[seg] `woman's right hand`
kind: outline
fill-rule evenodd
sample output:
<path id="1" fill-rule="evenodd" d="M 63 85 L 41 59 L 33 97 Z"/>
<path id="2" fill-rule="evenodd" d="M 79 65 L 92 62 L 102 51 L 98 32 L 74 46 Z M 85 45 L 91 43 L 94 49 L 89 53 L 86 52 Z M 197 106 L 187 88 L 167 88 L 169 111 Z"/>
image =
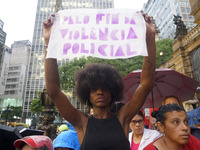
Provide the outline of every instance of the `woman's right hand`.
<path id="1" fill-rule="evenodd" d="M 46 45 L 48 45 L 50 36 L 53 23 L 51 20 L 51 17 L 55 17 L 55 14 L 52 14 L 50 18 L 49 16 L 46 21 L 43 22 L 43 36 L 45 44 Z"/>

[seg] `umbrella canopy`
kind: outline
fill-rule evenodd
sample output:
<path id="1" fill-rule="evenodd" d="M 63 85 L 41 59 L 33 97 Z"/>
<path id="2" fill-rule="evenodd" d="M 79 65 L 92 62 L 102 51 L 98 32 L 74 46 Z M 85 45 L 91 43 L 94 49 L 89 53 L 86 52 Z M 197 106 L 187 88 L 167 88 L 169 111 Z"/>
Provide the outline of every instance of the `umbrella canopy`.
<path id="1" fill-rule="evenodd" d="M 16 127 L 21 135 L 22 135 L 22 137 L 34 135 L 43 135 L 44 133 L 44 131 L 43 130 L 29 129 L 25 127 L 21 126 L 20 127 Z"/>
<path id="2" fill-rule="evenodd" d="M 143 108 L 147 108 L 156 107 L 156 108 L 160 107 L 163 99 L 167 96 L 173 95 L 179 98 L 181 102 L 188 100 L 193 98 L 197 87 L 200 83 L 200 82 L 199 82 L 184 75 L 171 69 L 167 68 L 162 68 L 160 69 L 156 69 L 155 76 L 155 82 L 154 86 L 152 90 L 147 97 L 143 106 Z M 140 83 L 140 80 L 141 70 L 136 70 L 138 71 L 134 71 L 127 75 L 124 79 L 124 97 L 122 101 L 121 102 L 125 103 L 129 101 L 134 92 Z"/>
<path id="3" fill-rule="evenodd" d="M 4 125 L 0 125 L 0 150 L 15 150 L 14 146 L 13 145 L 14 141 L 18 139 L 22 138 L 22 137 L 18 130 L 17 129 L 17 128 L 5 126 Z"/>

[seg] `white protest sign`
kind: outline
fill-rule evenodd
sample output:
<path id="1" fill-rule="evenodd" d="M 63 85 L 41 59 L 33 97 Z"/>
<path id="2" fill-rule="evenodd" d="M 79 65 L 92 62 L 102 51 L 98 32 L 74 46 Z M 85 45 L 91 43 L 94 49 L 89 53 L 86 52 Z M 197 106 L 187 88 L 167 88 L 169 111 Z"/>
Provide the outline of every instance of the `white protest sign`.
<path id="1" fill-rule="evenodd" d="M 137 55 L 147 56 L 146 39 L 146 25 L 143 17 L 141 13 L 135 10 L 115 9 L 70 9 L 68 10 L 62 10 L 55 14 L 54 21 L 51 34 L 49 43 L 48 48 L 47 58 L 71 58 L 83 56 L 89 56 L 107 59 L 129 58 Z"/>

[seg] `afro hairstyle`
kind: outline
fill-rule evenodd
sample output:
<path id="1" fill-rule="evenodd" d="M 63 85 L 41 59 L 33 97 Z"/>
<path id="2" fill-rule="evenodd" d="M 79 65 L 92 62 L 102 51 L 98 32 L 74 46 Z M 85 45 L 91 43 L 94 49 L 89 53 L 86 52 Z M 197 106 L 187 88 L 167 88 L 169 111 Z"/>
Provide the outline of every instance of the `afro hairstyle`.
<path id="1" fill-rule="evenodd" d="M 119 101 L 122 99 L 123 93 L 123 79 L 121 75 L 118 70 L 117 70 L 112 66 L 108 64 L 98 63 L 90 63 L 92 64 L 87 64 L 86 67 L 76 72 L 75 77 L 76 86 L 75 87 L 76 93 L 79 99 L 82 103 L 86 104 L 90 107 L 92 107 L 92 105 L 89 99 L 90 97 L 90 92 L 91 88 L 102 88 L 111 92 L 112 99 L 111 102 L 112 103 L 115 101 Z"/>

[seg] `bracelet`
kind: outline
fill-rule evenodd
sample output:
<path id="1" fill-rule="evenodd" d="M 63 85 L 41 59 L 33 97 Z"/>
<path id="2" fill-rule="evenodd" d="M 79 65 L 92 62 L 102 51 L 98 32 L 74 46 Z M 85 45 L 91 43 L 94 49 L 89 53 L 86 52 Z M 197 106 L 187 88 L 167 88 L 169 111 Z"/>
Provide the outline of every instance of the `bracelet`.
<path id="1" fill-rule="evenodd" d="M 44 48 L 48 48 L 48 45 L 44 45 Z"/>

